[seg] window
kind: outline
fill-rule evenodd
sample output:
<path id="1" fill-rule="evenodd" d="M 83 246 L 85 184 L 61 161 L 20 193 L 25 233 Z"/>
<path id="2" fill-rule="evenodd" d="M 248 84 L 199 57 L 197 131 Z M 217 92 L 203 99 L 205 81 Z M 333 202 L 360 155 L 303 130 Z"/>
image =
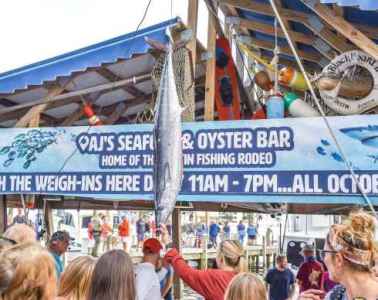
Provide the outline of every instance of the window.
<path id="1" fill-rule="evenodd" d="M 298 232 L 302 231 L 301 221 L 300 216 L 294 216 L 293 221 L 293 226 L 294 232 Z"/>
<path id="2" fill-rule="evenodd" d="M 91 216 L 84 216 L 86 217 L 82 217 L 82 224 L 81 228 L 88 228 L 88 226 L 91 220 Z"/>

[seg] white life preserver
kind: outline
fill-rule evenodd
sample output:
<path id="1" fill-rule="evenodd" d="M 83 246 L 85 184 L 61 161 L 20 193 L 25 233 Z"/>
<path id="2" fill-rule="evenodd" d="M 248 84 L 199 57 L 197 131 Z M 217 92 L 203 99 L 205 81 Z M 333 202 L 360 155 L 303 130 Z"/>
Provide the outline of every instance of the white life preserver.
<path id="1" fill-rule="evenodd" d="M 345 115 L 359 114 L 378 106 L 378 61 L 369 55 L 361 51 L 355 50 L 344 53 L 333 59 L 324 69 L 322 73 L 333 76 L 341 77 L 346 69 L 352 66 L 360 66 L 366 68 L 373 78 L 373 88 L 367 96 L 358 100 L 354 100 L 348 99 L 338 96 L 339 86 L 341 83 L 333 90 L 323 90 L 319 89 L 321 97 L 324 101 L 331 109 L 340 114 Z"/>

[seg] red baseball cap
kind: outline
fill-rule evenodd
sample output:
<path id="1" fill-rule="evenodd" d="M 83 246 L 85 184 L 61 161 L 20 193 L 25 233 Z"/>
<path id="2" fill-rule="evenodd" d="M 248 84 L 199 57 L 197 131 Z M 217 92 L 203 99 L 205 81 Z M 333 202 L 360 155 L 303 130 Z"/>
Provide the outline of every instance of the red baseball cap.
<path id="1" fill-rule="evenodd" d="M 159 254 L 160 252 L 163 248 L 160 242 L 160 241 L 155 238 L 148 238 L 143 244 L 143 252 L 147 251 L 153 254 Z"/>

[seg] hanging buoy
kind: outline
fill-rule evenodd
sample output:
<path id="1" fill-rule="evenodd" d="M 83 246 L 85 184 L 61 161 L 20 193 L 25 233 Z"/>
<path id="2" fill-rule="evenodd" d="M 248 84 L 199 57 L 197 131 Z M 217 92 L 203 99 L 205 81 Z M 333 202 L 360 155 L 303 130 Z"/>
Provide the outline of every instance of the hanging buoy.
<path id="1" fill-rule="evenodd" d="M 320 114 L 317 110 L 301 99 L 300 99 L 298 95 L 292 92 L 286 92 L 288 93 L 284 93 L 284 101 L 285 109 L 287 109 L 291 116 L 298 117 L 316 117 L 320 116 Z"/>
<path id="2" fill-rule="evenodd" d="M 272 95 L 274 96 L 270 96 L 266 101 L 266 114 L 268 119 L 283 118 L 284 118 L 284 103 L 283 98 L 279 95 Z"/>
<path id="3" fill-rule="evenodd" d="M 85 115 L 88 119 L 88 123 L 92 126 L 103 125 L 101 120 L 95 113 L 92 108 L 90 104 L 85 103 L 83 106 L 83 111 Z"/>
<path id="4" fill-rule="evenodd" d="M 264 107 L 258 104 L 257 108 L 253 114 L 252 115 L 251 119 L 254 120 L 265 119 L 267 118 L 266 113 Z"/>
<path id="5" fill-rule="evenodd" d="M 281 69 L 279 73 L 279 83 L 285 86 L 287 86 L 295 90 L 304 91 L 308 89 L 305 79 L 302 73 L 298 71 L 291 67 L 286 67 L 282 69 Z"/>
<path id="6" fill-rule="evenodd" d="M 259 87 L 265 91 L 270 91 L 273 87 L 273 83 L 270 78 L 268 73 L 266 71 L 262 70 L 258 72 L 257 72 L 254 77 L 254 81 Z"/>

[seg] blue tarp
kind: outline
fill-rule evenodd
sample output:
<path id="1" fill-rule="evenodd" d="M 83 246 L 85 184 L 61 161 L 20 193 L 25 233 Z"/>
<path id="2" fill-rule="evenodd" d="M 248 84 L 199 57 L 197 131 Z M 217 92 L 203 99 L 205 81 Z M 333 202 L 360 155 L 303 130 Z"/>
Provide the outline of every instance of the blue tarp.
<path id="1" fill-rule="evenodd" d="M 68 76 L 73 72 L 87 69 L 89 67 L 99 66 L 104 63 L 114 62 L 118 59 L 126 59 L 137 53 L 146 53 L 150 47 L 145 41 L 145 36 L 163 42 L 168 41 L 165 32 L 167 27 L 178 22 L 177 18 L 143 29 L 137 32 L 133 32 L 102 42 L 74 51 L 55 57 L 10 71 L 0 74 L 0 93 L 11 93 L 18 89 L 22 89 L 26 88 L 30 85 L 40 85 L 45 81 L 54 80 L 59 76 Z"/>
<path id="2" fill-rule="evenodd" d="M 321 0 L 321 3 L 328 4 L 336 4 L 340 6 L 355 6 L 362 10 L 378 10 L 378 1 L 376 0 Z"/>

